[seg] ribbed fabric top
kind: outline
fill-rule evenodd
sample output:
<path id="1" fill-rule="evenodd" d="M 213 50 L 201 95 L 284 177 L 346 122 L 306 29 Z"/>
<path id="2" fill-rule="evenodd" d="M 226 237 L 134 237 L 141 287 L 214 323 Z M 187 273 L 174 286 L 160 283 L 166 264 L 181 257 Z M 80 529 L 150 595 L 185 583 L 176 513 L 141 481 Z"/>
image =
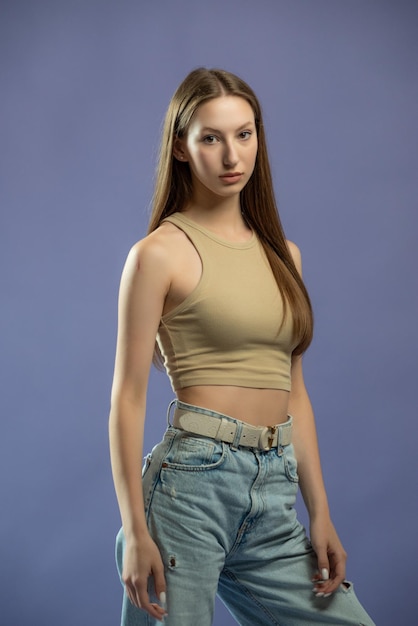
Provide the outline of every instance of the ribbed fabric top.
<path id="1" fill-rule="evenodd" d="M 181 213 L 175 213 L 164 220 L 172 223 L 184 232 L 197 250 L 202 262 L 202 273 L 199 283 L 193 291 L 183 302 L 161 318 L 157 339 L 172 386 L 174 390 L 195 385 L 227 385 L 290 390 L 290 376 L 291 354 L 295 346 L 292 340 L 292 321 L 290 312 L 281 328 L 283 309 L 282 298 L 261 244 L 254 233 L 248 241 L 236 243 L 224 240 Z"/>

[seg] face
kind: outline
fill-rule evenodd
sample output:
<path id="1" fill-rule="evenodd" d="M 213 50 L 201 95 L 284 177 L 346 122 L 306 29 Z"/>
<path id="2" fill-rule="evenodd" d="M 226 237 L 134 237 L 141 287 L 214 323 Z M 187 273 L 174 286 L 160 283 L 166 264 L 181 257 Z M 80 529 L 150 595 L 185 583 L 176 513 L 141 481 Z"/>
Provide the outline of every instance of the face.
<path id="1" fill-rule="evenodd" d="M 257 152 L 257 137 L 253 109 L 245 99 L 235 96 L 221 96 L 205 103 L 198 107 L 193 116 L 186 137 L 175 142 L 174 156 L 181 161 L 189 163 L 192 179 L 194 192 L 197 196 L 200 192 L 226 197 L 239 194 L 250 178 L 254 169 Z"/>

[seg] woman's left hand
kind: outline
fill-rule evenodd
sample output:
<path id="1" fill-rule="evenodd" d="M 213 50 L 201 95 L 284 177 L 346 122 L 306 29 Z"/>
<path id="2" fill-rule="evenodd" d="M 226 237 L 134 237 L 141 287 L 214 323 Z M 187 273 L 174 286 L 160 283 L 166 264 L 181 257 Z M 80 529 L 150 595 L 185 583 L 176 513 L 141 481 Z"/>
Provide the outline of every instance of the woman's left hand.
<path id="1" fill-rule="evenodd" d="M 328 516 L 326 519 L 320 517 L 310 521 L 310 540 L 317 557 L 318 569 L 318 573 L 313 577 L 314 589 L 314 593 L 319 597 L 327 596 L 335 592 L 345 579 L 346 563 L 347 555 L 343 547 L 331 520 Z"/>

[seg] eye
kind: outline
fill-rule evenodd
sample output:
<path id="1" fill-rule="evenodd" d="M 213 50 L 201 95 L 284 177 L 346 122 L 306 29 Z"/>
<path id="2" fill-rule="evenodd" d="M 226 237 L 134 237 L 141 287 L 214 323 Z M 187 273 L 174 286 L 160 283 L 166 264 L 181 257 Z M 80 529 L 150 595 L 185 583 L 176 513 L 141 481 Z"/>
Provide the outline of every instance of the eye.
<path id="1" fill-rule="evenodd" d="M 204 137 L 202 141 L 207 144 L 211 145 L 216 143 L 219 141 L 217 137 L 214 135 L 208 135 Z"/>
<path id="2" fill-rule="evenodd" d="M 252 132 L 247 130 L 239 133 L 239 137 L 240 139 L 245 141 L 251 138 Z"/>

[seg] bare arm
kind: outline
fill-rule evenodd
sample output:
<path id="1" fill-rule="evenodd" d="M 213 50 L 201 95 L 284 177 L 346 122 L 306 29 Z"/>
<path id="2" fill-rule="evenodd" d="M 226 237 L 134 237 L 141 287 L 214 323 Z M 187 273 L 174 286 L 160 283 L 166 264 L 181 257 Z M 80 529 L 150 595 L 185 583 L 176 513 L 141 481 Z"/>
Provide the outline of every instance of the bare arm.
<path id="1" fill-rule="evenodd" d="M 123 271 L 120 288 L 118 333 L 114 377 L 112 389 L 109 429 L 112 470 L 126 541 L 123 578 L 130 601 L 144 609 L 159 620 L 164 613 L 156 604 L 150 604 L 147 592 L 147 581 L 149 574 L 154 576 L 157 595 L 165 590 L 163 567 L 158 549 L 148 534 L 144 511 L 141 477 L 143 437 L 146 406 L 146 394 L 156 335 L 166 295 L 170 285 L 169 257 L 157 234 L 153 234 L 134 246 L 129 254 Z"/>
<path id="2" fill-rule="evenodd" d="M 294 416 L 294 430 L 293 441 L 298 464 L 298 470 L 302 495 L 309 514 L 311 518 L 318 514 L 328 513 L 328 504 L 322 474 L 314 416 L 312 408 L 304 382 L 302 368 L 302 356 L 297 356 L 292 358 L 292 389 L 289 400 L 289 413 Z"/>
<path id="3" fill-rule="evenodd" d="M 301 491 L 310 519 L 310 533 L 312 545 L 316 553 L 318 561 L 318 569 L 322 579 L 326 579 L 327 574 L 322 570 L 329 572 L 329 580 L 316 587 L 317 591 L 322 594 L 328 594 L 334 592 L 345 578 L 345 572 L 346 554 L 331 521 L 327 497 L 322 474 L 314 415 L 304 381 L 302 365 L 302 356 L 293 356 L 291 373 L 292 387 L 289 399 L 289 412 L 294 418 L 294 428 L 293 441 L 297 460 Z M 301 263 L 300 252 L 294 244 L 289 244 L 297 269 L 301 272 Z"/>

